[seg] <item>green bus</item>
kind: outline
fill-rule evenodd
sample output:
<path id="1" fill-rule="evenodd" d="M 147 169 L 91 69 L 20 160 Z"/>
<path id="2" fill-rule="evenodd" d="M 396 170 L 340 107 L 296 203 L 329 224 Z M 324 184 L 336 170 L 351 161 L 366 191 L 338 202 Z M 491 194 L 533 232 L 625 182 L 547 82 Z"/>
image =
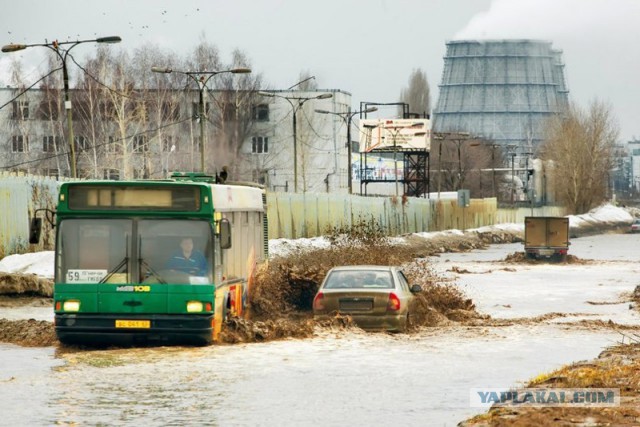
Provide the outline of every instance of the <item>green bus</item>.
<path id="1" fill-rule="evenodd" d="M 176 173 L 171 179 L 154 181 L 100 181 L 70 182 L 61 184 L 53 223 L 55 227 L 55 273 L 54 292 L 55 330 L 61 343 L 100 345 L 186 342 L 205 345 L 217 341 L 224 322 L 229 316 L 242 316 L 245 312 L 247 297 L 257 267 L 268 255 L 265 190 L 253 186 L 216 184 L 215 178 L 193 173 Z M 35 217 L 31 222 L 30 242 L 39 241 L 42 219 Z"/>

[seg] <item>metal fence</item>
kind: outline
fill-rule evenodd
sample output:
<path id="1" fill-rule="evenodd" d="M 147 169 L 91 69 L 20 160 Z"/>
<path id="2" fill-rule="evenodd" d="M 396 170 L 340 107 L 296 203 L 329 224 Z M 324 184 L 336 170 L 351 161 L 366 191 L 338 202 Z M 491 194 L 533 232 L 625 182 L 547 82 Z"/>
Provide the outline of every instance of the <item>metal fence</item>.
<path id="1" fill-rule="evenodd" d="M 495 198 L 479 199 L 471 200 L 470 206 L 465 208 L 459 207 L 456 200 L 439 200 L 419 198 L 375 197 L 352 196 L 337 194 L 297 193 L 269 193 L 267 197 L 267 209 L 269 221 L 269 238 L 308 238 L 326 234 L 328 230 L 335 228 L 346 228 L 363 223 L 374 222 L 389 235 L 399 235 L 417 232 L 440 230 L 452 228 L 463 229 L 489 225 L 495 222 L 497 208 Z"/>
<path id="2" fill-rule="evenodd" d="M 50 225 L 44 220 L 43 237 L 40 244 L 31 246 L 28 242 L 29 228 L 29 220 L 36 208 L 47 208 L 54 209 L 57 198 L 59 182 L 55 178 L 27 175 L 18 175 L 14 173 L 0 172 L 0 258 L 12 254 L 47 249 L 51 249 L 53 245 L 53 236 Z"/>

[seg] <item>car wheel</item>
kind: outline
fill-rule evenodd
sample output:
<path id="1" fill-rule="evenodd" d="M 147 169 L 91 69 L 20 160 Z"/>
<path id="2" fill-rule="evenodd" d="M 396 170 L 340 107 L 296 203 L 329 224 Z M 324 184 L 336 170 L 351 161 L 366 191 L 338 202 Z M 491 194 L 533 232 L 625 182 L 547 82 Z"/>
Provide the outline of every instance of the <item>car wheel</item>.
<path id="1" fill-rule="evenodd" d="M 414 316 L 410 313 L 408 313 L 406 317 L 404 328 L 400 332 L 406 333 L 407 331 L 411 331 L 415 329 L 415 326 L 416 328 Z"/>

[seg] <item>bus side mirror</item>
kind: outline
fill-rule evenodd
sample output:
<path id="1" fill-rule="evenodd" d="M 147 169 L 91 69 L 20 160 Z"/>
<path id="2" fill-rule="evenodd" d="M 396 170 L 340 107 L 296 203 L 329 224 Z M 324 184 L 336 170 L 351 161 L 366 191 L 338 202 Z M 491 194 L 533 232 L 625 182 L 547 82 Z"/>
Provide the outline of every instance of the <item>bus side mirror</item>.
<path id="1" fill-rule="evenodd" d="M 228 219 L 222 217 L 219 224 L 220 235 L 219 236 L 221 249 L 227 249 L 231 248 L 232 244 L 231 237 L 231 225 Z"/>
<path id="2" fill-rule="evenodd" d="M 36 244 L 40 242 L 40 238 L 42 229 L 42 219 L 37 217 L 33 217 L 30 222 L 29 233 L 29 244 Z"/>

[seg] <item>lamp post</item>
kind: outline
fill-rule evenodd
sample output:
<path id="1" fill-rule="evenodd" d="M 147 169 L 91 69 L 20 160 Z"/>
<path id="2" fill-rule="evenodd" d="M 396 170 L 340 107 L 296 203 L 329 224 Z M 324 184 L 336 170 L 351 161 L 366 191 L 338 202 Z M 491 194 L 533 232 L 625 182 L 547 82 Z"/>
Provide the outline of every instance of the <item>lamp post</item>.
<path id="1" fill-rule="evenodd" d="M 10 44 L 3 46 L 1 50 L 6 53 L 23 50 L 30 47 L 34 47 L 38 46 L 45 47 L 53 51 L 58 56 L 62 63 L 63 77 L 63 83 L 68 131 L 68 143 L 70 151 L 70 166 L 72 178 L 77 178 L 77 169 L 73 129 L 72 118 L 72 106 L 69 93 L 69 80 L 68 71 L 66 65 L 66 59 L 71 49 L 80 44 L 88 42 L 105 43 L 117 43 L 121 41 L 120 36 L 109 36 L 95 39 L 62 42 L 54 41 L 50 43 L 32 44 Z M 70 44 L 71 46 L 65 50 L 61 49 L 60 46 Z"/>
<path id="2" fill-rule="evenodd" d="M 491 144 L 491 148 L 492 150 L 491 154 L 492 174 L 492 195 L 497 198 L 497 195 L 495 185 L 496 180 L 495 163 L 495 148 L 497 148 L 501 146 L 498 144 Z"/>
<path id="3" fill-rule="evenodd" d="M 198 84 L 199 90 L 199 114 L 198 112 L 200 128 L 200 168 L 201 172 L 205 173 L 205 121 L 206 115 L 204 97 L 207 82 L 215 75 L 226 73 L 241 74 L 251 73 L 251 69 L 247 68 L 237 68 L 219 71 L 188 71 L 176 70 L 171 68 L 154 67 L 150 68 L 152 72 L 169 74 L 174 72 L 185 75 Z"/>
<path id="4" fill-rule="evenodd" d="M 516 146 L 514 145 L 508 145 L 507 147 L 509 151 L 509 155 L 511 156 L 511 190 L 510 199 L 512 207 L 513 207 L 514 203 L 515 189 L 515 168 Z"/>
<path id="5" fill-rule="evenodd" d="M 276 94 L 272 92 L 261 91 L 257 93 L 263 96 L 281 98 L 286 100 L 291 105 L 293 116 L 293 138 L 294 184 L 294 192 L 297 192 L 298 188 L 298 177 L 297 168 L 298 164 L 297 147 L 297 111 L 302 107 L 304 103 L 311 100 L 332 98 L 334 94 L 326 93 L 311 97 L 295 97 L 291 96 L 289 97 Z M 297 101 L 297 106 L 295 105 L 293 101 Z"/>
<path id="6" fill-rule="evenodd" d="M 326 110 L 316 109 L 315 112 L 321 114 L 330 114 L 335 115 L 341 118 L 345 121 L 347 128 L 347 147 L 348 161 L 347 159 L 348 167 L 348 193 L 352 195 L 352 156 L 351 133 L 351 123 L 353 118 L 356 114 L 376 112 L 378 108 L 374 106 L 366 109 L 353 112 L 350 111 L 342 113 L 328 111 Z"/>

